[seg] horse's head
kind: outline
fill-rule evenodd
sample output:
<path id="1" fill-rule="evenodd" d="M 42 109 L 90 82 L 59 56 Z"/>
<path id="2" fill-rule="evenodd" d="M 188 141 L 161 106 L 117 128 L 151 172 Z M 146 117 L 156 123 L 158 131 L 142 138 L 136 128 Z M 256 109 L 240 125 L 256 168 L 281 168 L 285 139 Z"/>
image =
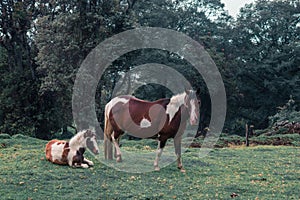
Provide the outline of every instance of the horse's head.
<path id="1" fill-rule="evenodd" d="M 96 138 L 96 134 L 91 130 L 89 129 L 88 128 L 84 134 L 84 138 L 86 139 L 86 144 L 87 148 L 88 148 L 95 154 L 99 154 L 99 150 Z"/>
<path id="2" fill-rule="evenodd" d="M 185 104 L 188 109 L 189 113 L 190 123 L 192 125 L 197 125 L 197 123 L 199 116 L 199 109 L 201 101 L 200 100 L 199 93 L 200 95 L 200 90 L 196 90 L 198 91 L 196 92 L 192 90 L 187 90 L 185 91 L 186 95 L 184 101 Z"/>

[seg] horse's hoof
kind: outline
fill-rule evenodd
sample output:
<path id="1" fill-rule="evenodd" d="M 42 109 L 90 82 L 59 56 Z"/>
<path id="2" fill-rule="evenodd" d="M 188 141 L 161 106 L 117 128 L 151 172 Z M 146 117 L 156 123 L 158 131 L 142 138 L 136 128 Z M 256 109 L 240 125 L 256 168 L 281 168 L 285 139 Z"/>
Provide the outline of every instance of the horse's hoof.
<path id="1" fill-rule="evenodd" d="M 180 172 L 185 173 L 186 171 L 181 164 L 179 167 L 178 165 L 178 170 L 179 168 Z"/>
<path id="2" fill-rule="evenodd" d="M 122 159 L 119 155 L 116 159 L 117 162 L 122 162 Z"/>
<path id="3" fill-rule="evenodd" d="M 156 171 L 160 171 L 160 169 L 157 165 L 157 168 L 156 166 L 154 170 Z"/>
<path id="4" fill-rule="evenodd" d="M 186 170 L 182 168 L 181 167 L 180 172 L 185 173 L 186 171 Z"/>
<path id="5" fill-rule="evenodd" d="M 81 167 L 84 168 L 89 168 L 89 165 L 87 164 L 81 164 Z"/>

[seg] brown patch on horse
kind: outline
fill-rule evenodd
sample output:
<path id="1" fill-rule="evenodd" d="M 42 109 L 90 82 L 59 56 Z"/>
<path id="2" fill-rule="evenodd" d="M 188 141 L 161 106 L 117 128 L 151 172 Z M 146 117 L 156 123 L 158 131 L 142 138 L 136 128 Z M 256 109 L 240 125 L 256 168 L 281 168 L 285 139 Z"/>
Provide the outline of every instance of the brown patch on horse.
<path id="1" fill-rule="evenodd" d="M 167 118 L 165 111 L 167 106 L 171 99 L 162 99 L 152 102 L 141 100 L 131 96 L 121 96 L 118 98 L 126 98 L 130 100 L 126 103 L 120 102 L 116 103 L 107 115 L 109 119 L 108 119 L 112 129 L 107 134 L 111 134 L 112 130 L 114 132 L 114 136 L 116 139 L 125 132 L 123 131 L 126 130 L 132 134 L 134 134 L 141 138 L 149 138 L 149 134 L 153 136 L 153 134 L 158 133 L 160 129 L 164 126 Z M 144 128 L 140 126 L 141 122 L 144 119 L 148 120 L 151 124 L 149 127 Z M 130 117 L 127 116 L 130 115 Z M 108 125 L 108 123 L 105 124 Z M 110 138 L 110 136 L 107 137 Z"/>
<path id="2" fill-rule="evenodd" d="M 70 150 L 69 146 L 69 142 L 66 142 L 65 147 L 64 145 L 64 149 L 62 155 L 62 162 L 67 163 L 68 161 L 68 159 L 67 158 Z"/>
<path id="3" fill-rule="evenodd" d="M 166 106 L 169 104 L 170 100 L 171 99 L 164 98 L 166 99 L 162 99 L 152 102 L 147 101 L 138 99 L 137 98 L 133 98 L 129 100 L 129 112 L 133 121 L 137 124 L 141 124 L 140 123 L 142 120 L 144 118 L 151 122 L 155 119 L 153 119 L 150 118 L 149 113 L 150 108 L 154 105 L 161 105 L 166 111 Z M 140 108 L 142 107 L 143 109 L 141 110 Z M 145 111 L 147 112 L 144 112 Z"/>

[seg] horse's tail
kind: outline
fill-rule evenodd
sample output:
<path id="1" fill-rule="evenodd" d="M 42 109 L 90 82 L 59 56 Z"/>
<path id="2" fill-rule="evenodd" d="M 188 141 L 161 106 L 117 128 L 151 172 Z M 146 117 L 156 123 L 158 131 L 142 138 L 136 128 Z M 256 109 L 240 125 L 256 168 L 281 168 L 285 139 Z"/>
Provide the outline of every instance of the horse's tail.
<path id="1" fill-rule="evenodd" d="M 104 133 L 104 153 L 105 159 L 112 159 L 112 154 L 113 148 L 111 140 L 111 135 L 113 131 L 112 126 L 109 119 L 109 113 L 110 111 L 109 106 L 109 102 L 105 107 L 105 116 Z"/>

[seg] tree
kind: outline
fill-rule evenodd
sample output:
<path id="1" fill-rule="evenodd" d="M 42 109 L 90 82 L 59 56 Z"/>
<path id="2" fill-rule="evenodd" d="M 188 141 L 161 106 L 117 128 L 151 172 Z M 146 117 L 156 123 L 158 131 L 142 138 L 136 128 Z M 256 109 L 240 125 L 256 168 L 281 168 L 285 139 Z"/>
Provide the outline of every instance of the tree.
<path id="1" fill-rule="evenodd" d="M 293 95 L 296 99 L 300 99 L 299 86 L 300 82 L 298 74 L 299 70 L 299 37 L 300 29 L 299 25 L 300 21 L 299 15 L 300 1 L 274 1 L 264 0 L 258 1 L 254 4 L 250 4 L 243 8 L 237 20 L 233 33 L 232 42 L 236 49 L 232 49 L 236 60 L 239 64 L 238 72 L 236 76 L 237 83 L 242 99 L 239 105 L 241 111 L 237 115 L 237 119 L 243 119 L 255 124 L 257 128 L 265 128 L 268 124 L 268 116 L 273 115 L 276 111 L 276 107 L 283 104 L 288 100 L 290 95 Z"/>
<path id="2" fill-rule="evenodd" d="M 34 13 L 35 9 L 34 5 L 34 1 L 26 1 L 4 0 L 0 2 L 0 11 L 1 15 L 0 22 L 0 31 L 1 71 L 0 102 L 1 106 L 0 110 L 1 116 L 0 131 L 11 134 L 15 134 L 20 131 L 26 134 L 34 135 L 34 126 L 35 122 L 34 118 L 37 112 L 36 101 L 37 83 L 35 71 L 36 66 L 33 60 L 35 49 L 30 36 L 31 32 L 31 24 L 34 17 Z"/>
<path id="3" fill-rule="evenodd" d="M 49 119 L 52 123 L 48 130 L 56 131 L 54 130 L 61 126 L 66 132 L 68 126 L 73 125 L 72 112 L 72 97 L 74 81 L 78 70 L 82 62 L 91 50 L 102 41 L 106 38 L 110 36 L 126 29 L 130 26 L 130 22 L 119 6 L 119 1 L 92 1 L 83 0 L 79 1 L 63 2 L 63 6 L 58 2 L 52 5 L 52 9 L 57 10 L 62 9 L 62 11 L 54 14 L 50 13 L 43 17 L 39 18 L 36 24 L 37 32 L 35 36 L 35 41 L 39 51 L 36 59 L 38 66 L 37 71 L 38 77 L 41 82 L 39 90 L 39 97 L 47 104 L 44 108 L 44 114 L 50 113 L 54 116 Z M 88 128 L 88 122 L 91 119 L 87 119 L 80 124 L 76 124 L 81 128 Z M 45 127 L 45 123 L 50 123 L 42 118 L 41 127 Z M 101 99 L 101 92 L 97 94 L 97 99 Z"/>

